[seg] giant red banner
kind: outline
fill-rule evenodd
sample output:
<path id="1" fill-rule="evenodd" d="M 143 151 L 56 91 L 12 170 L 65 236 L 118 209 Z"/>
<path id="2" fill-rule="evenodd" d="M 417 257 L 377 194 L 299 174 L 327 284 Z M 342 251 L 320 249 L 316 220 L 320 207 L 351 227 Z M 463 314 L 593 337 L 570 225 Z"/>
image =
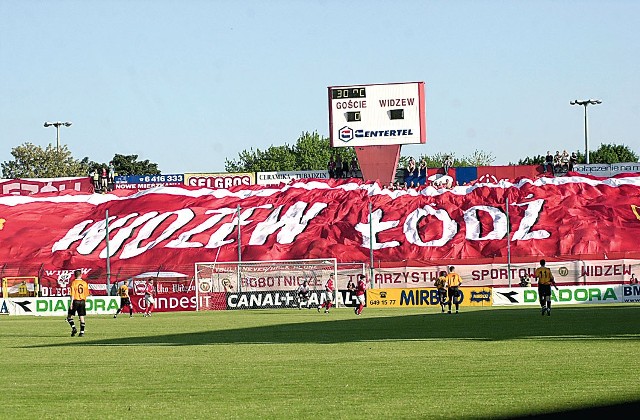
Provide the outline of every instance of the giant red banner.
<path id="1" fill-rule="evenodd" d="M 505 181 L 439 190 L 428 187 L 420 191 L 387 191 L 378 185 L 347 181 L 302 181 L 282 187 L 233 187 L 228 190 L 199 189 L 187 187 L 163 187 L 130 195 L 63 192 L 40 195 L 0 197 L 0 258 L 4 275 L 33 275 L 50 273 L 52 278 L 69 275 L 72 269 L 81 268 L 93 278 L 104 282 L 105 267 L 108 261 L 111 273 L 150 269 L 176 270 L 192 276 L 195 261 L 238 261 L 238 239 L 242 260 L 273 260 L 335 257 L 340 262 L 369 262 L 372 247 L 376 264 L 413 260 L 421 261 L 506 258 L 509 248 L 511 257 L 568 256 L 636 252 L 640 226 L 640 177 L 632 176 L 606 179 L 578 176 L 555 178 L 521 179 L 516 183 Z M 369 203 L 373 210 L 369 224 Z M 109 216 L 107 240 L 106 212 Z"/>

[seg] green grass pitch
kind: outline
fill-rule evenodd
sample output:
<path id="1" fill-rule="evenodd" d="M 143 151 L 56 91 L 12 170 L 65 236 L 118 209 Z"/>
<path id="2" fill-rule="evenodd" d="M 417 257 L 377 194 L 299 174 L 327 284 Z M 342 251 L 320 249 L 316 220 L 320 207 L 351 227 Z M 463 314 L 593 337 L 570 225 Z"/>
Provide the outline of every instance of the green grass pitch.
<path id="1" fill-rule="evenodd" d="M 154 313 L 152 318 L 88 316 L 86 337 L 70 337 L 70 328 L 63 318 L 0 317 L 0 418 L 20 419 L 73 418 L 171 419 L 176 418 L 507 418 L 626 403 L 640 403 L 640 305 L 620 304 L 612 305 L 555 306 L 550 317 L 540 315 L 539 308 L 462 308 L 461 314 L 441 314 L 439 308 L 413 309 L 365 309 L 360 317 L 348 309 L 338 309 L 326 314 L 304 309 L 176 313 Z"/>

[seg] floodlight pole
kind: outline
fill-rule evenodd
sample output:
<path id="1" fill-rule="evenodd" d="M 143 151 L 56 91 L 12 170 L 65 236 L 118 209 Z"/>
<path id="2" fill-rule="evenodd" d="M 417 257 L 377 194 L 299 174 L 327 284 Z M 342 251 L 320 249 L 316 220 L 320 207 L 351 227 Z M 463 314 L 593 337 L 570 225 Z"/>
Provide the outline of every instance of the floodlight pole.
<path id="1" fill-rule="evenodd" d="M 595 105 L 603 103 L 601 100 L 594 100 L 590 99 L 588 100 L 574 100 L 570 102 L 570 105 L 580 105 L 584 107 L 584 127 L 585 149 L 585 160 L 586 164 L 590 164 L 589 155 L 588 132 L 588 128 L 587 105 Z"/>
<path id="2" fill-rule="evenodd" d="M 241 293 L 242 290 L 241 275 L 241 268 L 240 270 L 242 258 L 241 243 L 241 221 L 240 217 L 241 211 L 241 207 L 239 204 L 237 207 L 237 216 L 238 220 L 237 225 L 237 242 L 238 254 L 237 279 L 238 289 Z"/>
<path id="3" fill-rule="evenodd" d="M 373 288 L 374 284 L 374 269 L 373 240 L 373 232 L 372 209 L 372 204 L 370 200 L 368 204 L 369 220 L 369 230 L 370 236 L 369 240 L 370 256 L 370 287 Z"/>
<path id="4" fill-rule="evenodd" d="M 105 218 L 105 230 L 106 252 L 106 277 L 107 295 L 111 295 L 110 290 L 111 290 L 110 283 L 110 275 L 111 277 L 110 269 L 110 260 L 109 237 L 109 213 L 107 208 Z"/>
<path id="5" fill-rule="evenodd" d="M 511 286 L 511 258 L 510 235 L 510 229 L 509 206 L 509 199 L 510 198 L 506 197 L 506 207 L 507 229 L 507 252 L 508 274 L 508 284 L 510 288 Z"/>
<path id="6" fill-rule="evenodd" d="M 46 122 L 44 123 L 44 127 L 54 126 L 56 129 L 56 148 L 57 152 L 59 152 L 60 146 L 60 139 L 59 130 L 61 126 L 69 127 L 73 124 L 70 122 L 62 122 L 58 121 L 56 122 Z"/>

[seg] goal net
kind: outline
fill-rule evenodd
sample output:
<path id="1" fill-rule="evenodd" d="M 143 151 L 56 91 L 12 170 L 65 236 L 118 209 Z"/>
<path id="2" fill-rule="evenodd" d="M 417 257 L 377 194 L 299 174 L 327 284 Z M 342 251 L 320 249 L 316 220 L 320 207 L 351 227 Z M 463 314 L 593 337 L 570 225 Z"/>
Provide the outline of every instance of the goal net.
<path id="1" fill-rule="evenodd" d="M 223 262 L 199 262 L 195 264 L 196 300 L 196 310 L 288 308 L 316 308 L 326 301 L 324 287 L 330 275 L 334 274 L 334 293 L 332 297 L 334 304 L 338 301 L 338 288 L 342 286 L 337 278 L 337 262 L 335 258 L 320 259 L 259 261 Z M 299 296 L 298 289 L 305 283 L 309 290 L 308 297 Z"/>
<path id="2" fill-rule="evenodd" d="M 33 297 L 37 296 L 39 286 L 38 277 L 27 276 L 25 277 L 6 277 L 2 278 L 2 298 L 8 298 Z"/>

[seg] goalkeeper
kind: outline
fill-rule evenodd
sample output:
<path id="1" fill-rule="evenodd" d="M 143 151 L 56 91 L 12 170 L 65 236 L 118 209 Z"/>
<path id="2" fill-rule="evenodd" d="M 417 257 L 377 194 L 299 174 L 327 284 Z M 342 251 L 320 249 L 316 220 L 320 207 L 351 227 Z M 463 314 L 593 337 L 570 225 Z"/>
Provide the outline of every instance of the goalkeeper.
<path id="1" fill-rule="evenodd" d="M 303 303 L 308 307 L 309 303 L 310 294 L 310 290 L 308 286 L 308 284 L 306 280 L 304 280 L 302 284 L 298 287 L 297 292 L 298 302 L 300 311 L 302 309 Z"/>

